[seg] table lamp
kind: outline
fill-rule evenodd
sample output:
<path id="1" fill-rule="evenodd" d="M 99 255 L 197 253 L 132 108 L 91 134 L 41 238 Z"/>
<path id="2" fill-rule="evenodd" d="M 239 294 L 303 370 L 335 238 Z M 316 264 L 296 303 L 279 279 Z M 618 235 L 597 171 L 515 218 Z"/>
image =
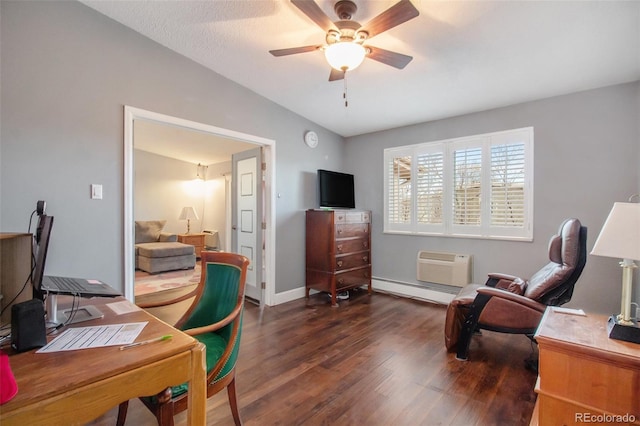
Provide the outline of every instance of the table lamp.
<path id="1" fill-rule="evenodd" d="M 199 219 L 197 214 L 195 210 L 192 206 L 186 206 L 188 207 L 183 207 L 183 208 L 179 217 L 179 220 L 187 220 L 187 234 L 191 233 L 190 232 L 190 220 L 193 219 L 197 220 Z"/>
<path id="2" fill-rule="evenodd" d="M 640 343 L 640 328 L 637 320 L 632 319 L 630 311 L 631 311 L 632 282 L 634 270 L 638 267 L 633 260 L 640 260 L 640 204 L 629 202 L 616 202 L 604 224 L 591 252 L 594 255 L 617 258 L 621 258 L 620 266 L 622 267 L 622 287 L 621 310 L 619 315 L 610 317 L 608 326 L 610 338 Z M 639 195 L 634 195 L 628 200 L 630 201 Z"/>

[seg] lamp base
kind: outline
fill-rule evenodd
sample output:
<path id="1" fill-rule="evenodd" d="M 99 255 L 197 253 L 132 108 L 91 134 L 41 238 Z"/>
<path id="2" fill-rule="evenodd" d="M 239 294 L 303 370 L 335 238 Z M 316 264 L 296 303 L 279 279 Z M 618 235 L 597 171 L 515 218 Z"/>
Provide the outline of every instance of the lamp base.
<path id="1" fill-rule="evenodd" d="M 613 339 L 636 343 L 640 344 L 640 326 L 636 320 L 632 320 L 632 324 L 621 324 L 618 320 L 616 315 L 610 317 L 608 321 L 607 326 L 609 337 Z"/>

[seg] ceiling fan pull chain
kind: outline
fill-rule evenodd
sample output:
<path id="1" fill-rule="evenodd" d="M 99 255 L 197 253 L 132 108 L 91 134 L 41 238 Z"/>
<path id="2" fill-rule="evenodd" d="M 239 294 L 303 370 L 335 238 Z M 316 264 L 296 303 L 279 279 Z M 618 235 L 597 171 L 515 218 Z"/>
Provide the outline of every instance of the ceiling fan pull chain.
<path id="1" fill-rule="evenodd" d="M 345 108 L 348 107 L 347 88 L 347 73 L 345 69 L 344 74 L 344 78 L 343 80 L 344 84 L 343 97 L 345 101 Z"/>

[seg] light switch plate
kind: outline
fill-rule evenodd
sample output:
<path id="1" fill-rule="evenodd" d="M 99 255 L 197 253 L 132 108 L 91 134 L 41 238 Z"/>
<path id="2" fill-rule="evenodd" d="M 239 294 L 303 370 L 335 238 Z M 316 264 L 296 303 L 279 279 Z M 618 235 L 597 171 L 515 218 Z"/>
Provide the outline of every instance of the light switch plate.
<path id="1" fill-rule="evenodd" d="M 102 199 L 103 197 L 102 189 L 102 185 L 100 184 L 91 184 L 91 199 Z"/>

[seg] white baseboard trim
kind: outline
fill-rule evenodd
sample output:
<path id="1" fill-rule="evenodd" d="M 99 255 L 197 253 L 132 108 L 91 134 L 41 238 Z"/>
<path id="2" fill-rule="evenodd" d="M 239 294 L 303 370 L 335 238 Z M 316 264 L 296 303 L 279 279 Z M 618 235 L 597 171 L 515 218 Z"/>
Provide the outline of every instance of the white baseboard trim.
<path id="1" fill-rule="evenodd" d="M 276 293 L 274 299 L 274 304 L 273 306 L 289 302 L 295 300 L 300 299 L 305 297 L 305 286 L 298 288 L 294 289 L 280 293 Z"/>
<path id="2" fill-rule="evenodd" d="M 399 296 L 423 300 L 436 303 L 448 305 L 455 295 L 426 288 L 378 279 L 372 279 L 373 292 L 378 291 L 393 294 Z M 275 294 L 273 306 L 285 303 L 305 297 L 305 287 L 302 287 Z M 316 293 L 312 289 L 311 293 Z"/>

